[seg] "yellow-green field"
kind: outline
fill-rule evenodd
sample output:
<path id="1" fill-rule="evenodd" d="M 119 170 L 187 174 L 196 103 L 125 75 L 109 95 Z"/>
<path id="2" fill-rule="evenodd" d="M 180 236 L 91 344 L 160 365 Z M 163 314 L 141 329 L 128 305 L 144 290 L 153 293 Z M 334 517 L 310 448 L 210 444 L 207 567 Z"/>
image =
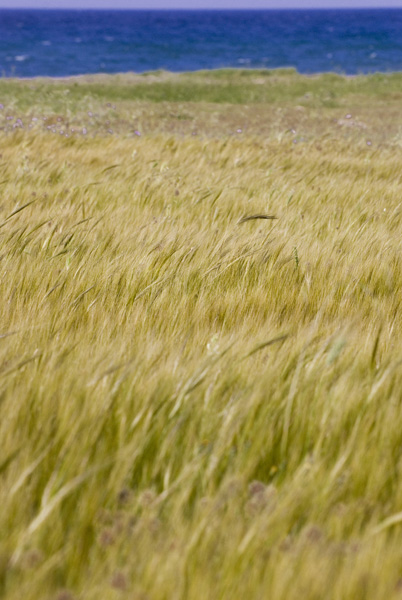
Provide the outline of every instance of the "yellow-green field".
<path id="1" fill-rule="evenodd" d="M 377 600 L 402 598 L 402 74 L 351 78 L 329 75 L 306 78 L 291 71 L 227 72 L 84 78 L 61 81 L 0 81 L 0 411 L 0 597 L 9 600 Z M 262 214 L 276 219 L 243 219 Z"/>

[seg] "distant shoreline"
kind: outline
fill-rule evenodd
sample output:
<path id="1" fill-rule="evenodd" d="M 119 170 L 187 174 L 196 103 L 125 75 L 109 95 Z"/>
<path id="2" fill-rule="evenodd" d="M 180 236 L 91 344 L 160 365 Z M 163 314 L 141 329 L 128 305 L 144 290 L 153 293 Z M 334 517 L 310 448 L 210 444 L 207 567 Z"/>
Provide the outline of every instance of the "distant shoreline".
<path id="1" fill-rule="evenodd" d="M 351 74 L 328 71 L 313 73 L 301 73 L 292 67 L 281 67 L 270 69 L 232 67 L 230 68 L 222 68 L 202 69 L 191 71 L 172 71 L 157 69 L 155 71 L 139 72 L 130 71 L 115 73 L 100 72 L 96 73 L 83 73 L 74 75 L 56 76 L 46 76 L 42 75 L 22 77 L 10 76 L 11 77 L 4 76 L 0 78 L 1 81 L 14 81 L 27 82 L 32 81 L 59 82 L 96 83 L 105 82 L 110 79 L 121 79 L 125 80 L 129 83 L 159 82 L 164 81 L 174 80 L 184 76 L 192 76 L 212 74 L 215 75 L 230 73 L 242 75 L 246 72 L 251 75 L 279 76 L 286 75 L 296 75 L 299 77 L 313 80 L 323 76 L 332 76 L 342 78 L 348 80 L 360 78 L 368 78 L 378 76 L 378 75 L 391 77 L 402 73 L 402 69 L 399 71 L 378 71 L 371 73 L 367 73 Z"/>

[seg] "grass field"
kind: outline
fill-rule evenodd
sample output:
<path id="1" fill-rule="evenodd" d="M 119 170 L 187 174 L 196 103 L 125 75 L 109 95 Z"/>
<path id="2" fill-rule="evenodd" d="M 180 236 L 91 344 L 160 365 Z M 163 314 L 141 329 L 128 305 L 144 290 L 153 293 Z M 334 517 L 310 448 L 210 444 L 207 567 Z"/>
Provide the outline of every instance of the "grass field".
<path id="1" fill-rule="evenodd" d="M 336 75 L 304 77 L 290 70 L 81 77 L 67 80 L 0 80 L 0 409 L 0 597 L 9 600 L 255 600 L 390 600 L 402 597 L 402 114 L 402 74 L 347 78 Z M 262 213 L 276 219 L 246 219 Z"/>

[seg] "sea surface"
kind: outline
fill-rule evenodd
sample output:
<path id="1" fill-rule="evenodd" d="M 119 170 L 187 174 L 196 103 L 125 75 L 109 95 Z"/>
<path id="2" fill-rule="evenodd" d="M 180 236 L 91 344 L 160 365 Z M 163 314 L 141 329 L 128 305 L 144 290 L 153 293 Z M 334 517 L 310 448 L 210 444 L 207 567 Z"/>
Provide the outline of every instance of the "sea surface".
<path id="1" fill-rule="evenodd" d="M 226 67 L 261 68 L 293 67 L 303 74 L 330 71 L 349 74 L 398 71 L 402 70 L 402 9 L 352 10 L 283 10 L 249 11 L 119 11 L 14 10 L 0 10 L 0 74 L 7 77 L 64 76 L 91 73 L 143 72 L 160 69 L 175 71 L 188 71 Z"/>

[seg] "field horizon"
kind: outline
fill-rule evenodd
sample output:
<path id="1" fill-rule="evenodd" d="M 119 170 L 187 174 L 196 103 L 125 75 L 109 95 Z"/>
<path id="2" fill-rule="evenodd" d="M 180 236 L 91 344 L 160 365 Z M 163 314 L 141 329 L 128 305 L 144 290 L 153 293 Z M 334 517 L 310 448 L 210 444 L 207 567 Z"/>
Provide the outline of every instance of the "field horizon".
<path id="1" fill-rule="evenodd" d="M 402 598 L 402 346 L 401 291 L 402 161 L 402 73 L 349 77 L 332 74 L 304 76 L 292 70 L 226 70 L 192 73 L 101 76 L 74 80 L 0 80 L 0 267 L 1 271 L 0 388 L 2 454 L 0 458 L 0 597 L 9 600 L 174 600 L 201 600 L 211 598 L 374 600 Z"/>

